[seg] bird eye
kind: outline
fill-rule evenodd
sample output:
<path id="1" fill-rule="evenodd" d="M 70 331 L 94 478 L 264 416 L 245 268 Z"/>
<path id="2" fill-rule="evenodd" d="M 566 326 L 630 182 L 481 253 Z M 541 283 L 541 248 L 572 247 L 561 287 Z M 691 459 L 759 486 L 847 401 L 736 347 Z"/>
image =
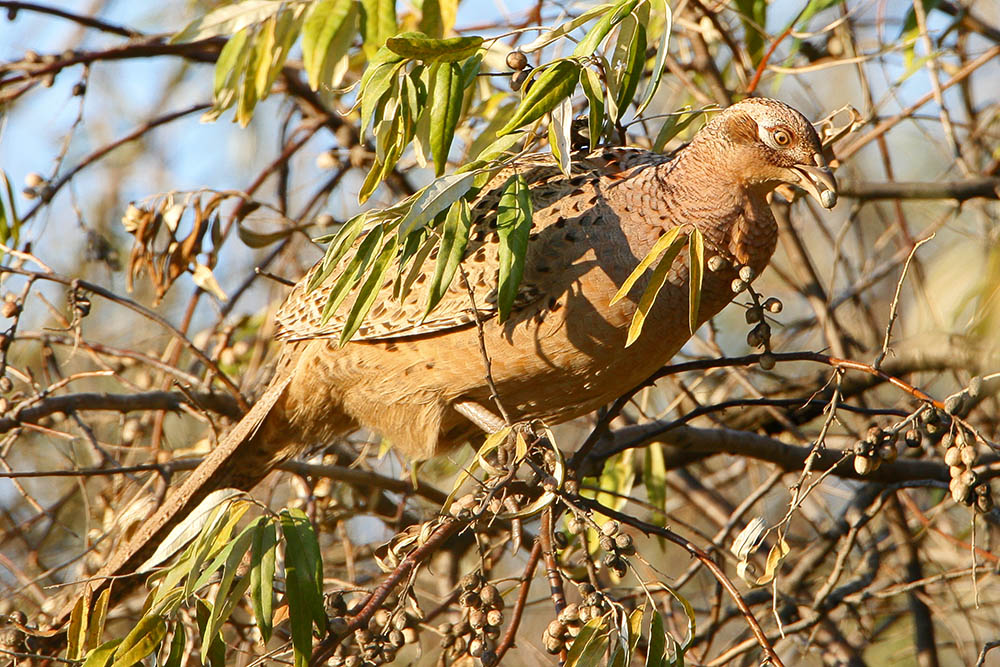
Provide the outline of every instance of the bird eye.
<path id="1" fill-rule="evenodd" d="M 788 131 L 779 128 L 773 131 L 772 137 L 776 145 L 780 147 L 787 147 L 791 142 L 791 136 Z"/>

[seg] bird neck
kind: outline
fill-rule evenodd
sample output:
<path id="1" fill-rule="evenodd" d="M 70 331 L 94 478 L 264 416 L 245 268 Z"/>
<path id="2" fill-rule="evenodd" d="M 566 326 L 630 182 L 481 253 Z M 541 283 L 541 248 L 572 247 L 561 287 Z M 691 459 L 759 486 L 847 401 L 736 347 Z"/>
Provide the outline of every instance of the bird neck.
<path id="1" fill-rule="evenodd" d="M 741 264 L 748 264 L 761 271 L 774 251 L 776 236 L 776 225 L 766 198 L 770 189 L 750 184 L 740 177 L 738 166 L 719 157 L 719 152 L 701 142 L 693 142 L 672 160 L 658 167 L 656 177 L 660 182 L 670 215 L 671 226 L 690 225 L 702 231 L 707 241 L 714 249 L 727 255 Z"/>

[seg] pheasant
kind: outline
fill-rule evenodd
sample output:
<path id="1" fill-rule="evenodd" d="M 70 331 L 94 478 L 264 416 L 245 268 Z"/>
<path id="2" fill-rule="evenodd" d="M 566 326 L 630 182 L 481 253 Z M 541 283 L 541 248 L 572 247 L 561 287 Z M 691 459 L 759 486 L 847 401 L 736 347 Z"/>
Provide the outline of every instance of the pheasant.
<path id="1" fill-rule="evenodd" d="M 382 288 L 367 321 L 346 345 L 337 344 L 349 305 L 322 319 L 332 279 L 310 290 L 308 274 L 292 290 L 277 313 L 280 357 L 271 384 L 243 419 L 98 574 L 98 579 L 132 574 L 170 530 L 215 488 L 250 489 L 276 465 L 308 446 L 364 426 L 384 435 L 401 453 L 416 460 L 434 457 L 467 441 L 494 409 L 480 345 L 484 343 L 499 401 L 512 421 L 540 419 L 552 425 L 581 416 L 617 398 L 665 364 L 690 338 L 686 260 L 676 260 L 636 342 L 625 348 L 627 330 L 649 276 L 636 282 L 628 296 L 612 304 L 615 293 L 665 230 L 682 225 L 702 231 L 707 254 L 723 258 L 704 274 L 699 323 L 714 316 L 734 298 L 731 285 L 743 265 L 759 274 L 768 264 L 776 245 L 776 227 L 766 196 L 780 184 L 800 186 L 828 209 L 836 203 L 836 183 L 824 160 L 819 137 L 803 115 L 779 101 L 751 97 L 719 113 L 673 158 L 643 150 L 611 147 L 574 159 L 570 176 L 563 175 L 552 158 L 537 157 L 498 173 L 471 204 L 473 225 L 462 268 L 436 308 L 425 318 L 424 305 L 436 262 L 428 257 L 403 301 L 393 300 L 391 279 Z M 497 318 L 497 210 L 501 189 L 515 169 L 529 183 L 534 212 L 522 283 L 509 318 Z M 116 597 L 129 588 L 121 581 L 114 586 Z"/>

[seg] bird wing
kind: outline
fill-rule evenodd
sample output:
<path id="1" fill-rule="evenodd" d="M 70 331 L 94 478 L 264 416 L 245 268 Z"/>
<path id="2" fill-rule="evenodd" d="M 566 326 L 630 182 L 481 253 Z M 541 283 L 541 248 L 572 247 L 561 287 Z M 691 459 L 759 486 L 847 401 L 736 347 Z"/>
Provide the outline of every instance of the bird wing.
<path id="1" fill-rule="evenodd" d="M 476 312 L 484 320 L 497 315 L 498 254 L 499 240 L 496 230 L 498 202 L 505 184 L 513 173 L 520 173 L 528 183 L 533 205 L 532 236 L 555 220 L 546 211 L 557 201 L 565 208 L 566 198 L 579 197 L 609 180 L 619 187 L 634 168 L 665 162 L 665 156 L 637 149 L 613 148 L 575 159 L 570 177 L 561 173 L 550 155 L 533 156 L 501 171 L 485 186 L 471 205 L 472 229 L 461 268 L 435 308 L 425 316 L 426 305 L 437 259 L 437 248 L 431 251 L 413 275 L 389 268 L 366 320 L 353 336 L 351 341 L 377 341 L 433 333 L 476 323 Z M 320 261 L 294 287 L 276 314 L 278 339 L 289 340 L 340 337 L 354 300 L 350 295 L 324 323 L 323 314 L 332 287 L 353 254 L 349 252 L 336 271 L 322 283 L 311 290 L 307 287 L 313 274 L 320 269 Z M 524 276 L 512 308 L 512 315 L 547 295 L 546 285 L 554 281 L 533 279 L 530 251 Z M 409 290 L 401 300 L 393 296 L 400 275 L 413 279 Z"/>

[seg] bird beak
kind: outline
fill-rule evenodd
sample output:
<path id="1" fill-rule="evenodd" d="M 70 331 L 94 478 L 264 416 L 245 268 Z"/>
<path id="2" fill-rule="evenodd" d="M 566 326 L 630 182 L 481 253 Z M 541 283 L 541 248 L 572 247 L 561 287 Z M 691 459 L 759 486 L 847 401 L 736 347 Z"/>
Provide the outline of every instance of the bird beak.
<path id="1" fill-rule="evenodd" d="M 817 154 L 813 157 L 816 165 L 797 165 L 789 170 L 793 178 L 791 182 L 805 190 L 823 206 L 828 209 L 833 208 L 837 201 L 837 184 L 832 172 L 821 155 Z"/>

